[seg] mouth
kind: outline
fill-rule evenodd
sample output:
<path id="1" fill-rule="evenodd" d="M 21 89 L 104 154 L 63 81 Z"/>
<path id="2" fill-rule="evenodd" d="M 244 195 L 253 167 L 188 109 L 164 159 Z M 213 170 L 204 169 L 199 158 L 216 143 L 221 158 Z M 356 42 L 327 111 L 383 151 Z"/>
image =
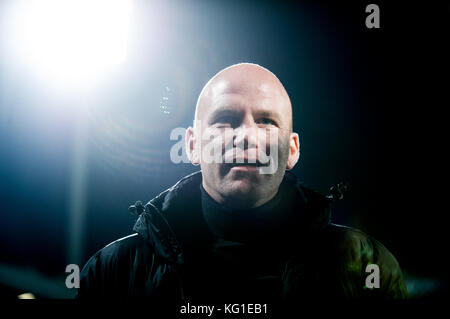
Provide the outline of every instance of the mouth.
<path id="1" fill-rule="evenodd" d="M 239 169 L 239 168 L 247 170 L 254 169 L 261 167 L 267 167 L 269 166 L 269 162 L 264 164 L 260 162 L 252 163 L 244 162 L 242 163 L 225 163 L 225 165 L 231 169 Z"/>

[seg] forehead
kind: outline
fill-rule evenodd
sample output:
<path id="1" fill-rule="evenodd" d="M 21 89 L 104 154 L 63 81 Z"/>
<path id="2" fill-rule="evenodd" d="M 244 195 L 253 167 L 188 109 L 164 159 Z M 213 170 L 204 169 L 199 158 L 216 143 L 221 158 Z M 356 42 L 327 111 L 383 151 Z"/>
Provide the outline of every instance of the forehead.
<path id="1" fill-rule="evenodd" d="M 260 112 L 276 114 L 281 117 L 288 117 L 288 121 L 291 115 L 290 102 L 286 93 L 278 86 L 268 82 L 242 81 L 233 81 L 221 80 L 211 85 L 205 97 L 200 111 L 199 118 L 207 118 L 218 111 L 223 110 L 242 112 Z"/>

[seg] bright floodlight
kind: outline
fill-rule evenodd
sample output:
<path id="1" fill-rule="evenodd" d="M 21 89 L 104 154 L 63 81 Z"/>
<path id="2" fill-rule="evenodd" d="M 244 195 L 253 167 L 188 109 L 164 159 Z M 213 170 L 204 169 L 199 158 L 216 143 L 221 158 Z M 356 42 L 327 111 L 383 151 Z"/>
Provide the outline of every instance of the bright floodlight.
<path id="1" fill-rule="evenodd" d="M 18 3 L 13 9 L 13 42 L 17 53 L 23 58 L 47 80 L 70 86 L 84 84 L 96 79 L 109 68 L 124 61 L 126 55 L 131 9 L 131 0 L 29 0 Z"/>

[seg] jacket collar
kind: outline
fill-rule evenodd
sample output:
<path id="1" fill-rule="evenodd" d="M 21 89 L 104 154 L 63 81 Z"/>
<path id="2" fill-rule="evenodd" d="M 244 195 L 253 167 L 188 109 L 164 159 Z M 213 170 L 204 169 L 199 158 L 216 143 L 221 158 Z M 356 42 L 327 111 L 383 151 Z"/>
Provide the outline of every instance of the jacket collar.
<path id="1" fill-rule="evenodd" d="M 130 207 L 131 210 L 135 209 L 140 215 L 133 228 L 133 230 L 141 235 L 154 249 L 157 255 L 172 262 L 179 264 L 183 263 L 183 256 L 181 246 L 175 234 L 182 229 L 187 217 L 184 213 L 189 212 L 189 223 L 197 224 L 202 222 L 201 219 L 200 186 L 202 179 L 201 170 L 183 178 L 174 185 L 151 200 L 144 206 L 138 207 L 136 204 Z M 330 223 L 331 207 L 331 200 L 319 193 L 308 188 L 292 173 L 286 172 L 283 182 L 291 184 L 297 190 L 300 201 L 299 211 L 302 211 L 301 228 L 298 232 L 302 237 L 313 235 L 317 233 Z M 195 236 L 197 232 L 191 230 L 188 236 Z"/>

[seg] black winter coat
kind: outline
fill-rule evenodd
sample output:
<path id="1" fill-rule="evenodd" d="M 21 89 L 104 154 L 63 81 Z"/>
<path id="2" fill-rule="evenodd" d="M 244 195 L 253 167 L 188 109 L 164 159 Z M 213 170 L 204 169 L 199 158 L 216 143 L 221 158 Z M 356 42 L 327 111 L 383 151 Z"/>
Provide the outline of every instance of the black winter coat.
<path id="1" fill-rule="evenodd" d="M 201 171 L 185 177 L 145 205 L 134 204 L 131 209 L 140 215 L 133 229 L 135 233 L 110 243 L 91 257 L 81 272 L 79 298 L 91 298 L 102 297 L 125 298 L 148 297 L 152 300 L 177 303 L 192 300 L 204 301 L 209 298 L 237 301 L 247 297 L 260 302 L 265 296 L 249 296 L 247 291 L 222 286 L 228 279 L 220 281 L 226 269 L 217 270 L 210 265 L 202 250 L 196 251 L 207 238 L 202 235 L 205 223 L 202 217 L 200 194 Z M 272 260 L 270 252 L 277 251 L 282 261 L 278 271 L 269 281 L 276 301 L 294 302 L 307 298 L 407 298 L 407 291 L 399 265 L 395 258 L 380 242 L 356 229 L 330 223 L 330 211 L 331 201 L 326 197 L 305 187 L 294 175 L 287 172 L 282 183 L 293 188 L 298 195 L 298 216 L 290 223 L 291 227 L 280 232 L 279 238 L 273 238 L 273 244 L 258 248 L 256 256 L 262 256 L 267 261 Z M 380 288 L 366 288 L 366 279 L 369 274 L 366 270 L 368 264 L 377 264 L 380 271 Z"/>

